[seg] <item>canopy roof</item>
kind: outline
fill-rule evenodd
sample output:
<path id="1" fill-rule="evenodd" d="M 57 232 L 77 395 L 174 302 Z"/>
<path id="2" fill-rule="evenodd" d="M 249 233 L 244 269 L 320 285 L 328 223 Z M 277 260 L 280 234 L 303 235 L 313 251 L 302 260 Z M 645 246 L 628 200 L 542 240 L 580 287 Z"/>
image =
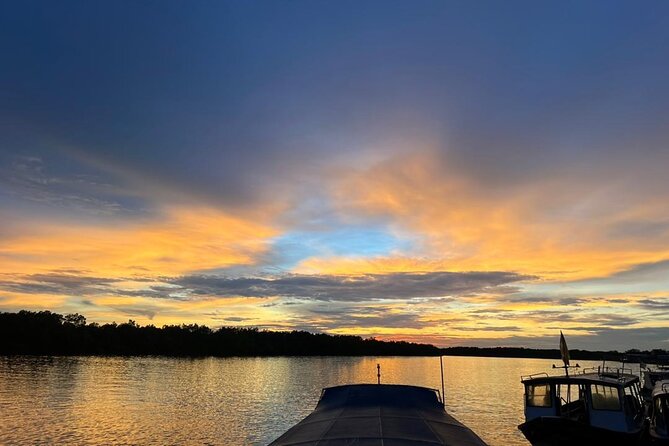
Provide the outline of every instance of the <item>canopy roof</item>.
<path id="1" fill-rule="evenodd" d="M 581 373 L 568 376 L 564 375 L 558 376 L 553 376 L 543 375 L 526 377 L 521 380 L 525 384 L 604 384 L 619 387 L 624 387 L 639 381 L 639 377 L 635 375 L 630 374 L 598 373 Z"/>
<path id="2" fill-rule="evenodd" d="M 484 442 L 468 428 L 447 413 L 438 399 L 436 390 L 421 387 L 398 385 L 361 384 L 326 388 L 316 408 L 312 413 L 273 442 L 269 446 L 340 446 L 354 444 L 360 446 L 485 446 Z"/>
<path id="3" fill-rule="evenodd" d="M 654 398 L 663 395 L 669 395 L 669 380 L 664 380 L 656 382 L 652 393 L 652 397 Z"/>

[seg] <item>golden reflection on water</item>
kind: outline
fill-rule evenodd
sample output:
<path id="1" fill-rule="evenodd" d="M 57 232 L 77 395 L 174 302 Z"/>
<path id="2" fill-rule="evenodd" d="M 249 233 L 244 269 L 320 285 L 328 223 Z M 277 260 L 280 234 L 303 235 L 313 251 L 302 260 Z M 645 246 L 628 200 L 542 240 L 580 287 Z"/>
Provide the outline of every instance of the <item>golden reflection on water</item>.
<path id="1" fill-rule="evenodd" d="M 381 363 L 382 382 L 419 385 L 439 389 L 441 385 L 439 358 L 372 357 L 228 358 L 181 359 L 158 357 L 114 358 L 96 358 L 0 357 L 0 444 L 156 444 L 265 445 L 308 414 L 315 406 L 323 387 L 349 383 L 376 382 L 376 364 Z M 492 446 L 528 444 L 516 428 L 523 420 L 523 392 L 519 375 L 548 370 L 557 361 L 534 359 L 444 357 L 446 410 L 471 428 Z M 583 360 L 582 366 L 598 364 Z"/>

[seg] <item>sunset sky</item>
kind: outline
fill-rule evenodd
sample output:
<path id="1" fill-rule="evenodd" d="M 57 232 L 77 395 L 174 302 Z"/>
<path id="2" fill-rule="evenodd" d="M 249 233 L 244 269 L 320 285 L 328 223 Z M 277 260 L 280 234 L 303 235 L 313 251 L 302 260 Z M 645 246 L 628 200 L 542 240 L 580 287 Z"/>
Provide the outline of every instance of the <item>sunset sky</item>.
<path id="1" fill-rule="evenodd" d="M 405 1 L 80 1 L 3 1 L 0 12 L 0 311 L 39 310 L 84 314 L 90 322 L 186 323 L 302 330 L 454 345 L 556 347 L 561 329 L 573 349 L 669 348 L 669 2 Z"/>

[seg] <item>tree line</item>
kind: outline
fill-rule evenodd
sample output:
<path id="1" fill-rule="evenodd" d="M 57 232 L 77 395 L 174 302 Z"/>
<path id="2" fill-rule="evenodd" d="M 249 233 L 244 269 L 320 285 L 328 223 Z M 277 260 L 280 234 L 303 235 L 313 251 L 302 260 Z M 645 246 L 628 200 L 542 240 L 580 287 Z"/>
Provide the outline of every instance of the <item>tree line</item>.
<path id="1" fill-rule="evenodd" d="M 560 360 L 561 356 L 559 349 L 538 349 L 519 347 L 450 347 L 442 349 L 442 354 L 452 356 L 506 357 L 507 358 L 534 358 L 553 359 Z M 604 360 L 608 361 L 657 363 L 662 364 L 669 363 L 669 355 L 667 351 L 659 349 L 647 350 L 632 349 L 624 352 L 614 351 L 595 351 L 575 349 L 569 349 L 570 359 L 574 361 L 581 360 L 594 360 L 599 361 Z"/>
<path id="2" fill-rule="evenodd" d="M 438 356 L 440 351 L 436 346 L 399 341 L 383 341 L 347 335 L 332 335 L 302 331 L 272 331 L 238 327 L 224 327 L 213 329 L 203 325 L 191 324 L 155 326 L 151 325 L 141 326 L 132 320 L 122 324 L 113 323 L 103 324 L 87 323 L 86 318 L 79 314 L 63 315 L 48 311 L 35 312 L 23 310 L 16 313 L 0 312 L 0 354 L 7 355 L 157 355 L 180 356 L 304 356 L 314 355 L 331 356 L 382 356 L 386 355 L 409 356 Z"/>
<path id="3" fill-rule="evenodd" d="M 156 355 L 179 356 L 436 356 L 441 355 L 522 358 L 542 358 L 560 360 L 559 349 L 537 349 L 517 347 L 458 347 L 438 348 L 432 345 L 397 341 L 383 341 L 348 335 L 332 335 L 302 331 L 273 331 L 241 327 L 223 327 L 216 329 L 196 324 L 166 325 L 159 327 L 152 325 L 141 326 L 132 320 L 122 324 L 113 323 L 103 324 L 87 323 L 86 318 L 79 314 L 63 315 L 48 311 L 35 312 L 23 310 L 16 313 L 0 312 L 0 355 Z M 574 349 L 569 351 L 572 360 L 601 360 L 658 363 L 669 363 L 669 355 L 666 350 L 591 351 Z"/>

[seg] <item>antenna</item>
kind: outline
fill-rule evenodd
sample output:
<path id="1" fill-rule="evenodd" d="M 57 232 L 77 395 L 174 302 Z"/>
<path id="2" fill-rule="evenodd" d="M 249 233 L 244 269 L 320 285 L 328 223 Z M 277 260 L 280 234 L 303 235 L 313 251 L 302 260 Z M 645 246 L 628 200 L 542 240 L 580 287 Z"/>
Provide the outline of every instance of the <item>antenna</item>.
<path id="1" fill-rule="evenodd" d="M 440 360 L 441 378 L 441 382 L 442 392 L 441 396 L 442 400 L 442 404 L 445 408 L 445 395 L 444 380 L 443 361 L 443 355 L 440 355 Z"/>

